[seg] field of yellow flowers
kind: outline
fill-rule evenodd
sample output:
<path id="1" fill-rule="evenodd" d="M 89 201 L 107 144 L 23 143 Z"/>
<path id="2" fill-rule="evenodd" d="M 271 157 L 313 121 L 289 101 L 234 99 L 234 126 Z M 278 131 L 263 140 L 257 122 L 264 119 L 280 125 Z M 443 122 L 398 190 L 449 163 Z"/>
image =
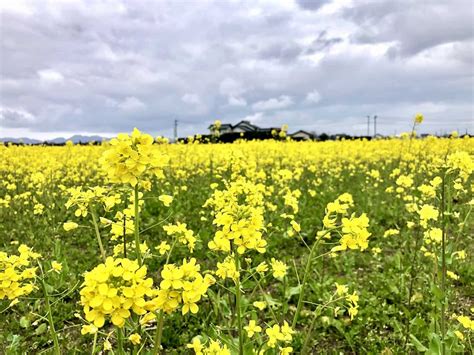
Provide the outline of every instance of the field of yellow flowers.
<path id="1" fill-rule="evenodd" d="M 135 129 L 99 146 L 0 146 L 0 353 L 5 354 L 312 354 L 329 353 L 392 354 L 429 352 L 433 354 L 472 353 L 474 276 L 472 264 L 474 138 L 417 138 L 412 134 L 390 139 L 319 142 L 293 142 L 285 139 L 227 144 L 169 144 Z"/>

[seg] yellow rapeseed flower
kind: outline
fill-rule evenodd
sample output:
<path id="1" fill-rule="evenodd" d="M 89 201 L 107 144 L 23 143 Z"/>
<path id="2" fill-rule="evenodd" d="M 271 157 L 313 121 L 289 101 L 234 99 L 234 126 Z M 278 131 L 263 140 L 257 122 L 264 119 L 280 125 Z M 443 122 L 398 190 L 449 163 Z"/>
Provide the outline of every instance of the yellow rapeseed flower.
<path id="1" fill-rule="evenodd" d="M 169 207 L 171 204 L 173 200 L 173 197 L 169 195 L 161 195 L 160 194 L 159 199 L 163 204 L 165 207 Z"/>
<path id="2" fill-rule="evenodd" d="M 247 326 L 243 326 L 246 331 L 249 338 L 251 338 L 255 333 L 259 333 L 263 330 L 262 329 L 259 325 L 257 325 L 255 320 L 250 320 Z"/>
<path id="3" fill-rule="evenodd" d="M 128 338 L 132 344 L 137 345 L 139 345 L 141 342 L 141 336 L 139 334 L 135 333 L 131 334 Z"/>
<path id="4" fill-rule="evenodd" d="M 63 225 L 64 230 L 66 231 L 70 231 L 76 229 L 78 226 L 78 224 L 74 222 L 65 222 Z"/>

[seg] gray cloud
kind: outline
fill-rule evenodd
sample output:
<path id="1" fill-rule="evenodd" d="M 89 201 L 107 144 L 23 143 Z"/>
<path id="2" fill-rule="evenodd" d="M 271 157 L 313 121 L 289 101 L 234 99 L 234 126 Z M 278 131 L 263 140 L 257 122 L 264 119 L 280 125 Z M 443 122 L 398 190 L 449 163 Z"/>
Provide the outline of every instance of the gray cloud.
<path id="1" fill-rule="evenodd" d="M 311 45 L 306 49 L 306 53 L 312 54 L 315 53 L 323 51 L 326 49 L 328 49 L 334 45 L 343 42 L 343 38 L 337 37 L 331 38 L 327 38 L 327 31 L 326 30 L 322 31 L 321 31 L 316 39 L 312 41 Z"/>
<path id="2" fill-rule="evenodd" d="M 315 11 L 317 10 L 324 5 L 330 2 L 330 0 L 296 0 L 297 4 L 302 8 L 308 10 Z"/>
<path id="3" fill-rule="evenodd" d="M 332 132 L 364 133 L 366 114 L 379 114 L 381 131 L 387 133 L 408 129 L 412 115 L 423 109 L 428 117 L 422 128 L 430 132 L 455 129 L 473 129 L 473 16 L 465 2 L 354 1 L 350 6 L 338 1 L 256 2 L 187 2 L 139 0 L 133 1 L 42 2 L 44 1 L 2 2 L 0 62 L 0 135 L 42 135 L 57 132 L 110 132 L 129 131 L 135 126 L 155 134 L 172 135 L 173 120 L 178 119 L 182 135 L 204 132 L 208 124 L 217 118 L 234 123 L 245 118 L 270 126 L 288 123 L 290 128 Z"/>
<path id="4" fill-rule="evenodd" d="M 455 0 L 443 2 L 432 0 L 417 1 L 407 0 L 392 1 L 388 0 L 378 1 L 359 1 L 343 11 L 345 17 L 357 24 L 359 28 L 352 36 L 356 42 L 366 43 L 387 42 L 396 42 L 391 49 L 391 55 L 410 56 L 444 43 L 470 41 L 474 36 L 474 27 L 473 23 L 474 3 L 470 0 Z"/>
<path id="5" fill-rule="evenodd" d="M 0 110 L 0 122 L 2 126 L 9 127 L 27 127 L 35 121 L 35 117 L 30 113 L 26 111 L 19 109 L 6 108 L 2 107 Z"/>
<path id="6" fill-rule="evenodd" d="M 284 43 L 278 42 L 267 46 L 261 50 L 259 58 L 263 60 L 279 60 L 284 64 L 296 60 L 303 51 L 303 46 L 299 45 L 295 42 L 291 43 Z"/>

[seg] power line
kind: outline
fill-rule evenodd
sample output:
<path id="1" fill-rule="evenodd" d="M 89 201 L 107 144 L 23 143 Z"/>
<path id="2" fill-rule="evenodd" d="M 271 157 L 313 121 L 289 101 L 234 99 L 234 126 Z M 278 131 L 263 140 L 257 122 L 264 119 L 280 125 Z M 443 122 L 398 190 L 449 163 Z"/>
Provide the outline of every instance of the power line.
<path id="1" fill-rule="evenodd" d="M 177 140 L 178 134 L 178 121 L 176 118 L 174 121 L 174 142 L 178 141 Z"/>
<path id="2" fill-rule="evenodd" d="M 370 119 L 371 119 L 370 115 L 367 115 L 367 136 L 370 136 Z M 375 115 L 373 116 L 374 128 L 374 138 L 376 135 L 376 121 L 378 117 L 379 116 Z"/>
<path id="3" fill-rule="evenodd" d="M 377 127 L 376 125 L 377 115 L 374 115 L 373 120 L 374 118 L 374 138 L 376 138 L 376 136 L 377 132 L 376 134 Z"/>

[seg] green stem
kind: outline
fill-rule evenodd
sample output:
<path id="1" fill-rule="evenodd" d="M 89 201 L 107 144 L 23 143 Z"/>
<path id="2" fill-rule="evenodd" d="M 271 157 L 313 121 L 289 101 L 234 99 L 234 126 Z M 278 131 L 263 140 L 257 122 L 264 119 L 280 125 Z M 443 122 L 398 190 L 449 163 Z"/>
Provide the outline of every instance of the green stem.
<path id="1" fill-rule="evenodd" d="M 321 312 L 321 307 L 318 306 L 315 311 L 313 319 L 307 332 L 305 337 L 305 341 L 301 351 L 301 354 L 306 354 L 306 350 L 309 345 L 311 338 L 312 333 L 317 320 Z"/>
<path id="2" fill-rule="evenodd" d="M 169 262 L 170 257 L 173 250 L 176 244 L 177 240 L 177 238 L 174 239 L 169 251 L 166 259 L 165 264 L 168 264 Z"/>
<path id="3" fill-rule="evenodd" d="M 40 263 L 38 263 L 39 266 L 42 274 L 41 281 L 42 288 L 44 296 L 47 313 L 47 317 L 50 328 L 50 332 L 53 339 L 54 347 L 54 354 L 57 355 L 61 355 L 58 338 L 54 325 L 49 297 L 48 293 L 44 279 L 44 274 Z"/>
<path id="4" fill-rule="evenodd" d="M 417 277 L 418 271 L 418 252 L 420 249 L 420 243 L 422 243 L 421 236 L 417 228 L 415 232 L 415 244 L 412 258 L 410 262 L 411 267 L 410 272 L 410 281 L 408 290 L 407 303 L 407 314 L 405 318 L 405 337 L 404 348 L 405 352 L 408 345 L 408 343 L 410 332 L 410 320 L 411 302 L 412 296 L 414 292 L 415 286 L 415 282 Z"/>
<path id="5" fill-rule="evenodd" d="M 314 253 L 316 250 L 322 237 L 320 237 L 313 245 L 312 247 L 306 264 L 305 271 L 302 284 L 301 283 L 301 288 L 298 301 L 297 308 L 295 312 L 292 324 L 292 328 L 295 329 L 298 319 L 303 303 L 304 291 L 307 281 L 309 275 Z"/>
<path id="6" fill-rule="evenodd" d="M 158 322 L 156 331 L 154 344 L 153 355 L 158 355 L 161 348 L 161 343 L 163 327 L 164 319 L 164 314 L 163 310 L 160 310 L 158 318 Z"/>
<path id="7" fill-rule="evenodd" d="M 124 258 L 127 258 L 127 253 L 126 232 L 126 216 L 124 213 L 123 220 L 123 250 Z"/>
<path id="8" fill-rule="evenodd" d="M 263 297 L 265 298 L 265 301 L 267 301 L 266 293 L 263 289 L 261 285 L 261 283 L 262 279 L 258 280 L 255 276 L 254 274 L 253 277 L 255 281 L 256 281 L 257 285 L 261 292 Z M 268 309 L 269 309 L 272 315 L 273 319 L 276 323 L 278 323 L 278 319 L 275 314 L 272 307 L 269 305 L 268 304 Z"/>
<path id="9" fill-rule="evenodd" d="M 136 253 L 137 260 L 140 267 L 142 266 L 142 261 L 140 249 L 139 227 L 139 198 L 138 183 L 134 188 L 134 195 L 135 219 L 134 224 L 135 230 L 134 230 Z"/>
<path id="10" fill-rule="evenodd" d="M 123 343 L 123 336 L 122 329 L 118 327 L 116 327 L 117 336 L 117 340 L 118 354 L 120 355 L 124 354 Z"/>
<path id="11" fill-rule="evenodd" d="M 93 345 L 92 348 L 91 355 L 94 355 L 95 353 L 96 346 L 98 333 L 96 332 L 94 335 Z"/>
<path id="12" fill-rule="evenodd" d="M 446 305 L 446 249 L 446 225 L 445 221 L 446 193 L 446 172 L 443 176 L 442 191 L 441 210 L 442 232 L 442 263 L 441 286 L 442 293 L 441 310 L 441 333 L 442 355 L 445 355 L 446 350 L 445 348 L 446 326 L 445 303 Z"/>
<path id="13" fill-rule="evenodd" d="M 243 355 L 244 344 L 243 343 L 243 332 L 241 314 L 241 297 L 240 280 L 240 276 L 238 276 L 235 281 L 236 293 L 236 309 L 238 325 L 239 345 L 239 355 Z M 235 261 L 235 266 L 238 273 L 240 269 L 240 263 L 239 256 L 237 252 L 236 251 L 234 255 Z"/>
<path id="14" fill-rule="evenodd" d="M 340 300 L 347 299 L 345 295 L 338 297 L 335 300 L 334 297 L 337 294 L 333 294 L 328 302 L 324 304 L 317 305 L 317 306 L 314 312 L 314 316 L 309 328 L 306 333 L 305 337 L 305 341 L 301 351 L 301 354 L 307 354 L 306 349 L 309 345 L 312 338 L 312 333 L 315 325 L 318 318 L 321 314 L 322 310 L 328 307 L 329 304 L 340 301 Z"/>
<path id="15" fill-rule="evenodd" d="M 285 316 L 286 313 L 288 308 L 287 303 L 286 293 L 287 283 L 287 278 L 285 275 L 283 279 L 282 290 L 282 307 L 281 322 L 283 323 Z"/>
<path id="16" fill-rule="evenodd" d="M 95 212 L 92 208 L 91 211 L 91 212 L 93 223 L 96 236 L 102 258 L 105 263 L 106 260 L 106 256 L 104 248 L 102 242 L 96 216 Z"/>

